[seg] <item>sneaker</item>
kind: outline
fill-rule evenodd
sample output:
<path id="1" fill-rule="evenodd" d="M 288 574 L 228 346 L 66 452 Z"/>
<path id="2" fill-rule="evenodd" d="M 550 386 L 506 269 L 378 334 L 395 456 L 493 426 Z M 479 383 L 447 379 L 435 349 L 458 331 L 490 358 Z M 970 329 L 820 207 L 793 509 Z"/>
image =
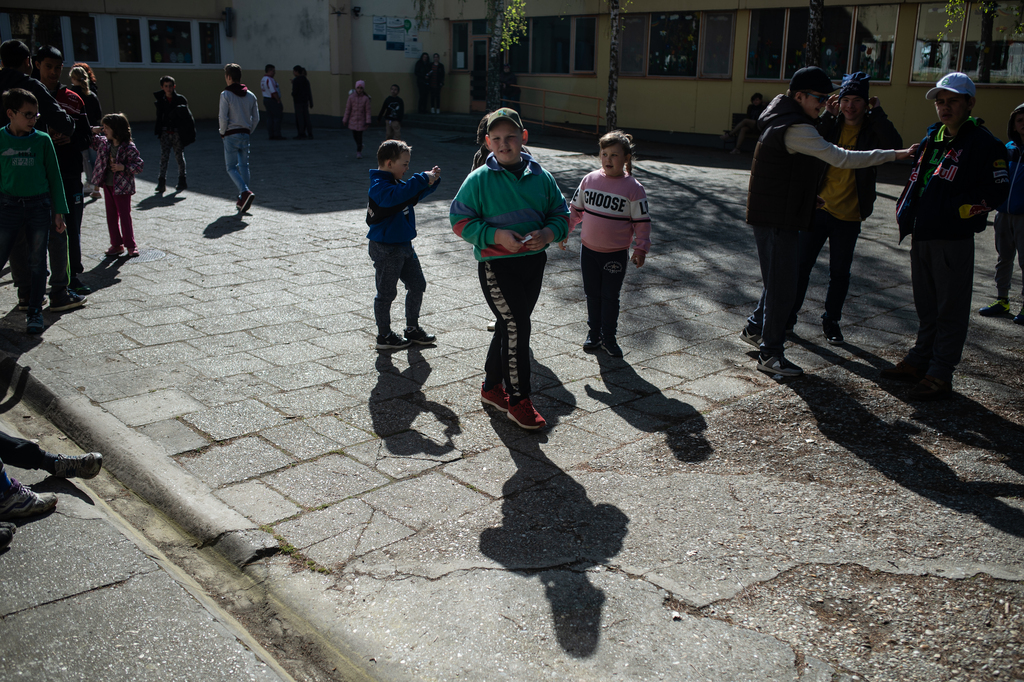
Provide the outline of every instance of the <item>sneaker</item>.
<path id="1" fill-rule="evenodd" d="M 401 349 L 409 346 L 412 342 L 406 338 L 399 335 L 392 331 L 385 336 L 377 335 L 376 350 L 382 350 Z"/>
<path id="2" fill-rule="evenodd" d="M 588 351 L 597 349 L 602 345 L 602 341 L 600 335 L 590 332 L 583 343 L 582 348 Z"/>
<path id="3" fill-rule="evenodd" d="M 243 214 L 248 211 L 252 204 L 255 196 L 253 192 L 246 190 L 240 198 L 240 210 Z"/>
<path id="4" fill-rule="evenodd" d="M 111 257 L 120 257 L 124 250 L 124 246 L 111 246 L 105 253 L 106 256 Z"/>
<path id="5" fill-rule="evenodd" d="M 96 451 L 79 456 L 58 455 L 58 459 L 55 465 L 55 476 L 63 478 L 75 478 L 90 479 L 98 475 L 102 467 L 102 455 Z"/>
<path id="6" fill-rule="evenodd" d="M 407 327 L 404 334 L 406 339 L 410 342 L 422 345 L 429 345 L 436 342 L 436 336 L 428 333 L 418 326 L 414 328 Z"/>
<path id="7" fill-rule="evenodd" d="M 44 330 L 45 327 L 41 309 L 37 308 L 29 308 L 27 313 L 26 328 L 26 332 L 29 334 L 41 334 Z"/>
<path id="8" fill-rule="evenodd" d="M 362 157 L 362 156 L 361 152 L 357 152 L 356 157 L 357 159 L 361 159 Z"/>
<path id="9" fill-rule="evenodd" d="M 522 428 L 532 430 L 546 426 L 546 422 L 542 416 L 537 412 L 529 398 L 525 398 L 515 405 L 509 405 L 507 416 Z"/>
<path id="10" fill-rule="evenodd" d="M 1013 323 L 1020 325 L 1024 325 L 1024 307 L 1022 307 L 1020 312 L 1013 318 Z"/>
<path id="11" fill-rule="evenodd" d="M 759 354 L 757 369 L 768 374 L 775 375 L 790 377 L 802 375 L 803 369 L 785 359 L 783 356 L 778 356 L 766 357 Z"/>
<path id="12" fill-rule="evenodd" d="M 904 361 L 899 361 L 895 367 L 885 369 L 880 372 L 880 377 L 884 379 L 911 382 L 919 382 L 925 377 L 925 371 L 914 366 Z"/>
<path id="13" fill-rule="evenodd" d="M 87 299 L 80 295 L 69 289 L 65 289 L 64 291 L 52 292 L 50 298 L 50 310 L 53 312 L 60 312 L 80 307 L 86 303 Z"/>
<path id="14" fill-rule="evenodd" d="M 179 177 L 179 178 L 175 189 L 179 191 L 184 190 L 188 187 L 186 178 L 183 176 Z"/>
<path id="15" fill-rule="evenodd" d="M 729 153 L 732 155 L 737 155 L 741 154 L 741 150 L 738 147 L 734 147 Z"/>
<path id="16" fill-rule="evenodd" d="M 94 291 L 89 286 L 81 282 L 77 277 L 73 277 L 70 281 L 68 289 L 82 296 L 86 296 Z"/>
<path id="17" fill-rule="evenodd" d="M 164 193 L 166 189 L 165 178 L 160 177 L 158 180 L 157 184 L 155 188 L 155 193 Z"/>
<path id="18" fill-rule="evenodd" d="M 37 515 L 44 513 L 54 508 L 57 503 L 57 496 L 52 493 L 37 494 L 16 480 L 12 479 L 13 486 L 8 492 L 7 496 L 0 500 L 0 520 L 4 520 Z"/>
<path id="19" fill-rule="evenodd" d="M 827 342 L 831 345 L 839 345 L 844 343 L 844 336 L 838 323 L 826 318 L 822 318 L 822 326 L 824 335 Z"/>
<path id="20" fill-rule="evenodd" d="M 10 545 L 17 528 L 14 523 L 4 522 L 0 522 L 0 550 L 4 549 Z"/>
<path id="21" fill-rule="evenodd" d="M 987 317 L 1000 316 L 1008 314 L 1010 309 L 1008 299 L 1006 298 L 998 298 L 993 303 L 986 307 L 982 308 L 978 311 L 980 315 Z"/>
<path id="22" fill-rule="evenodd" d="M 19 291 L 18 298 L 18 305 L 17 309 L 21 312 L 26 312 L 29 308 L 29 298 L 27 293 L 23 294 Z M 42 306 L 46 306 L 47 302 L 47 298 L 44 296 L 42 300 Z"/>
<path id="23" fill-rule="evenodd" d="M 128 250 L 127 255 L 130 258 L 139 257 L 140 255 L 140 251 L 138 247 L 133 247 L 132 249 Z"/>
<path id="24" fill-rule="evenodd" d="M 503 412 L 509 412 L 508 396 L 502 384 L 498 383 L 489 390 L 485 390 L 482 383 L 481 392 L 481 401 L 498 409 Z"/>
<path id="25" fill-rule="evenodd" d="M 604 336 L 601 341 L 601 346 L 611 357 L 622 358 L 624 354 L 622 349 L 617 343 L 614 337 Z"/>
<path id="26" fill-rule="evenodd" d="M 930 401 L 947 399 L 952 396 L 952 391 L 950 383 L 932 376 L 926 376 L 911 389 L 908 395 L 908 399 L 919 401 Z"/>
<path id="27" fill-rule="evenodd" d="M 756 348 L 759 348 L 762 340 L 761 334 L 751 332 L 745 327 L 740 336 L 740 339 Z"/>

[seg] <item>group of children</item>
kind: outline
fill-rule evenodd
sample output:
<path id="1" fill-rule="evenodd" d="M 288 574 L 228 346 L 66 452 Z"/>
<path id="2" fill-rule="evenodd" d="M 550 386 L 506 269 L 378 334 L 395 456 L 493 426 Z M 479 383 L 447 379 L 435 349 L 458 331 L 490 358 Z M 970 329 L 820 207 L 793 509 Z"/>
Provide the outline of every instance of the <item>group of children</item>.
<path id="1" fill-rule="evenodd" d="M 582 222 L 581 266 L 587 303 L 589 333 L 583 343 L 584 350 L 602 348 L 613 357 L 623 357 L 616 340 L 620 293 L 628 260 L 641 268 L 650 247 L 650 220 L 644 187 L 632 177 L 633 143 L 630 135 L 615 130 L 599 139 L 601 167 L 584 178 L 568 206 L 553 177 L 523 148 L 529 135 L 515 109 L 501 107 L 481 120 L 488 155 L 465 179 L 450 207 L 450 221 L 454 232 L 473 246 L 482 293 L 496 320 L 484 367 L 481 401 L 500 410 L 521 427 L 533 430 L 547 425 L 531 401 L 530 338 L 532 313 L 540 294 L 549 245 L 557 241 L 564 250 L 570 231 Z M 409 166 L 411 147 L 398 140 L 386 140 L 378 151 L 378 169 L 370 171 L 371 182 L 367 215 L 369 251 L 376 273 L 375 319 L 378 329 L 377 350 L 393 350 L 437 340 L 419 326 L 420 305 L 427 284 L 411 241 L 416 235 L 413 206 L 439 186 L 440 168 L 413 175 L 408 182 L 401 180 Z M 390 310 L 400 280 L 406 287 L 406 328 L 403 336 L 391 329 Z"/>

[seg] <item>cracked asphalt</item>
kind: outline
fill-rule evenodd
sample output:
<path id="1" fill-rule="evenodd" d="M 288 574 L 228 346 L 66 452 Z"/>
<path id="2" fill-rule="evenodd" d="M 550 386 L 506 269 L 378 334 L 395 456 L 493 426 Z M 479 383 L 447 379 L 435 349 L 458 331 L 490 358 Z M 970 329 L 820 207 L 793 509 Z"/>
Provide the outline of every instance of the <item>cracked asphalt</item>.
<path id="1" fill-rule="evenodd" d="M 581 351 L 586 325 L 576 237 L 566 252 L 551 250 L 534 326 L 535 402 L 552 427 L 528 434 L 478 401 L 490 314 L 480 292 L 470 248 L 451 233 L 446 210 L 473 158 L 472 135 L 408 128 L 413 170 L 442 167 L 442 186 L 416 209 L 419 235 L 415 243 L 428 283 L 421 323 L 439 343 L 386 354 L 373 351 L 373 273 L 364 238 L 366 171 L 345 131 L 318 131 L 316 142 L 270 142 L 258 130 L 252 154 L 254 205 L 249 215 L 236 216 L 215 130 L 206 123 L 187 151 L 190 190 L 154 196 L 159 147 L 143 132 L 137 142 L 147 164 L 133 208 L 142 259 L 107 261 L 102 205 L 87 206 L 83 242 L 88 282 L 97 288 L 84 309 L 52 316 L 41 339 L 26 337 L 9 278 L 0 282 L 0 301 L 11 311 L 0 324 L 6 350 L 57 395 L 155 448 L 153 461 L 218 515 L 236 515 L 284 551 L 250 561 L 245 570 L 329 641 L 352 649 L 366 674 L 389 680 L 1023 680 L 1022 625 L 1024 437 L 1020 377 L 1024 330 L 1007 319 L 974 317 L 952 401 L 925 405 L 906 402 L 907 387 L 879 381 L 877 371 L 902 357 L 916 328 L 910 285 L 908 244 L 898 245 L 892 210 L 907 168 L 883 168 L 875 210 L 860 238 L 843 325 L 847 344 L 828 347 L 817 324 L 827 276 L 823 253 L 787 355 L 809 375 L 780 383 L 754 370 L 754 351 L 737 337 L 761 290 L 752 233 L 742 220 L 750 156 L 668 146 L 640 148 L 636 174 L 650 196 L 653 246 L 645 268 L 629 270 L 622 295 L 621 360 Z M 589 143 L 536 134 L 530 147 L 568 195 L 595 165 Z M 977 238 L 975 304 L 988 303 L 995 257 L 989 230 Z M 366 149 L 379 145 L 383 133 L 370 130 Z"/>

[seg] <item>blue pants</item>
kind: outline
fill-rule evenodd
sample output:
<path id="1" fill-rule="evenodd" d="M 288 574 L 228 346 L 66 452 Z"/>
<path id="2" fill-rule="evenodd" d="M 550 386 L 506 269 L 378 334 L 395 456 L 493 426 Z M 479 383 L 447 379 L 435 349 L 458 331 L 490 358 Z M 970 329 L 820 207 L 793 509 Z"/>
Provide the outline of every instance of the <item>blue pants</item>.
<path id="1" fill-rule="evenodd" d="M 620 309 L 619 300 L 620 292 L 624 281 L 628 259 L 628 249 L 609 253 L 597 252 L 582 245 L 580 258 L 582 277 L 587 302 L 588 324 L 592 338 L 615 339 L 618 319 Z"/>
<path id="2" fill-rule="evenodd" d="M 826 293 L 824 318 L 837 323 L 841 320 L 842 309 L 849 290 L 852 263 L 854 251 L 861 228 L 860 222 L 838 220 L 826 211 L 820 209 L 816 212 L 813 230 L 800 232 L 799 241 L 799 273 L 796 300 L 786 326 L 795 326 L 798 313 L 804 301 L 809 282 L 810 276 L 824 243 L 829 242 L 829 281 Z"/>
<path id="3" fill-rule="evenodd" d="M 52 223 L 51 203 L 49 195 L 44 194 L 31 197 L 14 197 L 7 195 L 0 195 L 0 267 L 10 259 L 15 242 L 19 235 L 24 232 L 27 243 L 27 254 L 29 297 L 29 308 L 41 309 L 45 289 L 47 273 L 46 262 L 49 230 Z"/>
<path id="4" fill-rule="evenodd" d="M 250 173 L 249 168 L 249 161 L 250 135 L 243 133 L 224 136 L 223 141 L 225 162 L 227 173 L 236 186 L 239 194 L 249 190 Z"/>
<path id="5" fill-rule="evenodd" d="M 426 282 L 417 256 L 411 242 L 391 243 L 369 241 L 369 254 L 375 269 L 375 281 L 377 293 L 374 300 L 374 313 L 379 335 L 385 336 L 392 331 L 390 308 L 397 295 L 397 285 L 400 280 L 405 286 L 407 291 L 405 304 L 406 326 L 412 328 L 418 327 L 418 323 L 423 295 L 426 288 Z"/>
<path id="6" fill-rule="evenodd" d="M 763 285 L 763 290 L 756 309 L 748 319 L 748 331 L 762 335 L 761 354 L 766 357 L 782 357 L 784 348 L 786 323 L 796 297 L 798 273 L 799 231 L 755 226 L 754 231 Z"/>

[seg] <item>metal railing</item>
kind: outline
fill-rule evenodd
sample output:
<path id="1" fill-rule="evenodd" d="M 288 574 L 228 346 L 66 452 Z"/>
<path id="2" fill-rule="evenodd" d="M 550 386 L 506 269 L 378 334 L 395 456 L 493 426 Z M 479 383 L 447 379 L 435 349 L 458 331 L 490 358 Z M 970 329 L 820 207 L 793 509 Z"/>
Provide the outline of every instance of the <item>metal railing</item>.
<path id="1" fill-rule="evenodd" d="M 519 109 L 524 123 L 538 123 L 543 127 L 552 127 L 568 130 L 579 131 L 579 127 L 573 127 L 548 121 L 548 111 L 559 112 L 595 119 L 595 134 L 600 135 L 600 128 L 603 115 L 601 105 L 603 98 L 528 86 L 518 85 L 519 90 L 527 90 L 541 93 L 541 103 L 533 102 L 515 101 L 505 98 L 501 100 L 503 106 L 509 106 Z M 547 97 L 549 93 L 562 97 L 570 97 L 595 101 L 595 114 L 547 105 Z M 540 109 L 540 119 L 523 116 L 522 107 L 532 107 Z"/>

